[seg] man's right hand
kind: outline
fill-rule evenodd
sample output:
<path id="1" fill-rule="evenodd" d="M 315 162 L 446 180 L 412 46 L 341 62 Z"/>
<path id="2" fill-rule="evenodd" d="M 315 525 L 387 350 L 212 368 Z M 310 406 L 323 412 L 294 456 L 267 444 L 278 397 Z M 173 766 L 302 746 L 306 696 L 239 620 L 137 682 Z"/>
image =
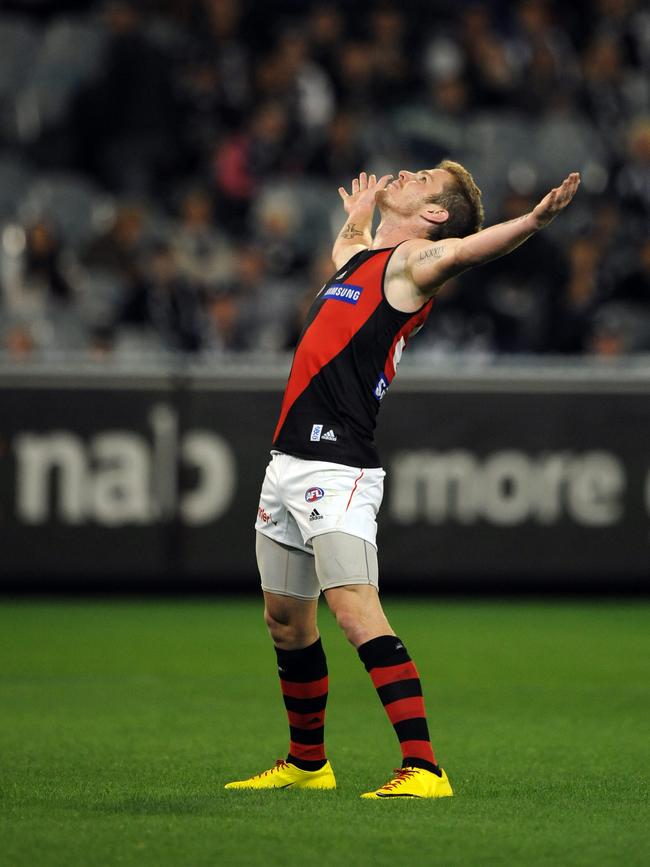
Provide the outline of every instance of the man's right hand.
<path id="1" fill-rule="evenodd" d="M 348 215 L 367 217 L 373 215 L 375 204 L 376 193 L 384 189 L 391 180 L 393 176 L 389 174 L 382 176 L 378 181 L 373 173 L 368 176 L 365 172 L 361 172 L 358 178 L 352 179 L 352 190 L 349 195 L 343 186 L 338 191 L 343 201 L 345 210 Z"/>

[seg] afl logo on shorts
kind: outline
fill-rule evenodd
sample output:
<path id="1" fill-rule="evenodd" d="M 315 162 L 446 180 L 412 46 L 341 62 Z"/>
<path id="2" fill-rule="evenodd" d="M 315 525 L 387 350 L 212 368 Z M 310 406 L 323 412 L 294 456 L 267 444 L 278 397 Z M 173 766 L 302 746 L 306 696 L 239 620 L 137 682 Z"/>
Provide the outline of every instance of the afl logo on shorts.
<path id="1" fill-rule="evenodd" d="M 307 490 L 305 494 L 305 498 L 306 502 L 311 503 L 315 502 L 321 499 L 325 494 L 324 490 L 319 487 L 312 487 Z"/>

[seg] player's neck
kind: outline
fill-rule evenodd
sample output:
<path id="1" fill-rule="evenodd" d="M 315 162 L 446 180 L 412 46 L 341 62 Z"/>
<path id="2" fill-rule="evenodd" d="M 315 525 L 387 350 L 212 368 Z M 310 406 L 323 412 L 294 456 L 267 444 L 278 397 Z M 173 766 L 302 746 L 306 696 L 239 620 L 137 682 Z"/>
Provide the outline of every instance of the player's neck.
<path id="1" fill-rule="evenodd" d="M 372 246 L 372 249 L 386 248 L 395 246 L 403 241 L 418 237 L 416 229 L 402 218 L 396 217 L 392 215 L 382 215 L 382 219 L 375 233 Z"/>

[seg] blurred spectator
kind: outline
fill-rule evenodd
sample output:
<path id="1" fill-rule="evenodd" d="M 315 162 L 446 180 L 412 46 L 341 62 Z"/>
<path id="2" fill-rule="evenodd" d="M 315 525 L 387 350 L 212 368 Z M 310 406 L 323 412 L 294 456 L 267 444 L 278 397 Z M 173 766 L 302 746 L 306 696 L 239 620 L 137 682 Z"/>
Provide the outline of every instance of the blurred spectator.
<path id="1" fill-rule="evenodd" d="M 324 178 L 340 179 L 341 183 L 359 174 L 364 168 L 368 160 L 368 155 L 360 140 L 358 126 L 353 115 L 348 112 L 339 112 L 330 122 L 322 137 L 318 139 L 316 144 L 306 162 L 306 168 L 309 173 Z"/>
<path id="2" fill-rule="evenodd" d="M 266 276 L 264 255 L 260 249 L 253 245 L 243 245 L 236 251 L 235 266 L 231 281 L 225 285 L 213 295 L 209 303 L 211 331 L 210 347 L 221 350 L 241 350 L 260 348 L 256 345 L 257 331 L 260 315 L 256 299 L 264 291 L 263 286 Z"/>
<path id="3" fill-rule="evenodd" d="M 556 25 L 553 6 L 548 0 L 521 0 L 516 4 L 515 21 L 515 33 L 510 43 L 509 50 L 519 83 L 518 103 L 524 110 L 542 114 L 551 109 L 566 109 L 570 107 L 579 79 L 577 60 L 571 42 L 566 33 Z"/>
<path id="4" fill-rule="evenodd" d="M 306 232 L 301 232 L 299 222 L 300 216 L 297 204 L 288 192 L 281 189 L 277 189 L 267 193 L 259 199 L 253 214 L 252 239 L 258 249 L 264 253 L 266 272 L 270 277 L 290 277 L 299 275 L 308 265 L 309 259 L 304 243 Z"/>
<path id="5" fill-rule="evenodd" d="M 210 302 L 210 309 L 214 335 L 213 344 L 216 348 L 236 350 L 249 349 L 268 352 L 281 350 L 286 347 L 301 289 L 305 282 L 270 273 L 267 258 L 263 249 L 255 244 L 243 244 L 237 249 L 235 271 L 233 281 L 225 286 Z"/>
<path id="6" fill-rule="evenodd" d="M 461 43 L 465 57 L 466 75 L 474 102 L 483 107 L 504 106 L 513 93 L 514 85 L 513 72 L 506 53 L 506 46 L 493 29 L 489 6 L 473 3 L 463 9 L 460 16 L 460 29 Z"/>
<path id="7" fill-rule="evenodd" d="M 224 198 L 230 226 L 241 231 L 251 202 L 261 182 L 268 176 L 282 174 L 289 170 L 292 163 L 289 139 L 289 121 L 286 109 L 279 102 L 266 102 L 255 110 L 245 131 L 236 133 L 226 138 L 216 148 L 213 161 L 214 181 L 218 193 Z"/>
<path id="8" fill-rule="evenodd" d="M 233 259 L 231 246 L 225 235 L 217 231 L 213 223 L 213 207 L 209 195 L 201 189 L 192 188 L 183 197 L 180 209 L 181 222 L 174 228 L 172 244 L 177 265 L 182 274 L 189 280 L 206 291 L 213 289 L 227 281 L 231 276 L 233 265 Z"/>
<path id="9" fill-rule="evenodd" d="M 306 36 L 299 30 L 293 28 L 284 32 L 277 47 L 277 56 L 282 70 L 281 74 L 287 82 L 286 92 L 295 106 L 297 120 L 300 127 L 312 135 L 323 129 L 332 118 L 335 106 L 333 88 L 329 78 L 313 59 L 309 55 L 309 45 Z"/>
<path id="10" fill-rule="evenodd" d="M 394 113 L 394 126 L 404 140 L 414 161 L 422 165 L 434 165 L 452 152 L 458 158 L 468 145 L 465 119 L 469 96 L 465 79 L 454 76 L 440 79 L 432 82 L 428 93 L 429 104 L 424 100 L 417 103 L 411 103 Z"/>
<path id="11" fill-rule="evenodd" d="M 596 0 L 596 13 L 591 15 L 589 22 L 591 33 L 595 35 L 607 35 L 618 43 L 626 66 L 638 68 L 648 59 L 644 53 L 644 39 L 648 38 L 647 27 L 643 23 L 643 11 L 647 14 L 647 7 L 638 0 Z"/>
<path id="12" fill-rule="evenodd" d="M 417 67 L 410 63 L 407 56 L 406 41 L 407 37 L 404 13 L 394 6 L 380 5 L 371 11 L 369 32 L 371 43 L 371 52 L 375 70 L 376 86 L 382 97 L 383 105 L 387 108 L 401 104 L 403 100 L 411 95 L 419 76 Z"/>
<path id="13" fill-rule="evenodd" d="M 648 304 L 650 300 L 650 239 L 647 239 L 641 246 L 637 260 L 637 266 L 617 286 L 613 294 L 616 299 L 641 304 Z"/>
<path id="14" fill-rule="evenodd" d="M 105 24 L 110 35 L 104 76 L 87 91 L 81 102 L 82 122 L 85 128 L 81 157 L 83 163 L 98 175 L 99 179 L 113 189 L 129 193 L 147 193 L 153 191 L 157 183 L 169 176 L 177 157 L 176 112 L 172 92 L 169 59 L 147 35 L 144 18 L 138 4 L 124 0 L 109 0 L 104 7 Z"/>
<path id="15" fill-rule="evenodd" d="M 512 252 L 507 259 L 501 258 L 488 263 L 459 282 L 459 292 L 452 304 L 471 318 L 478 317 L 481 321 L 480 331 L 484 331 L 486 316 L 491 324 L 490 330 L 494 347 L 498 352 L 523 353 L 546 352 L 554 348 L 560 349 L 556 342 L 556 312 L 559 301 L 558 294 L 567 279 L 567 265 L 562 252 L 552 238 L 542 232 L 528 239 L 526 245 Z M 504 202 L 501 219 L 508 220 L 530 211 L 535 203 L 534 199 L 511 192 Z"/>
<path id="16" fill-rule="evenodd" d="M 226 104 L 235 112 L 241 113 L 250 100 L 250 77 L 249 73 L 250 59 L 240 32 L 242 25 L 243 4 L 237 0 L 199 0 L 203 13 L 199 31 L 200 36 L 205 42 L 207 52 L 217 60 L 220 79 L 223 83 Z"/>
<path id="17" fill-rule="evenodd" d="M 363 41 L 347 41 L 342 44 L 338 57 L 338 63 L 335 73 L 335 81 L 338 102 L 340 106 L 357 113 L 361 118 L 366 117 L 379 109 L 382 103 L 382 96 L 376 74 L 376 66 L 371 43 Z"/>
<path id="18" fill-rule="evenodd" d="M 199 288 L 188 280 L 180 271 L 171 246 L 163 242 L 158 242 L 152 248 L 145 260 L 142 282 L 127 297 L 119 320 L 152 328 L 166 348 L 187 352 L 195 352 L 205 344 L 205 318 L 202 314 L 202 297 Z"/>
<path id="19" fill-rule="evenodd" d="M 311 54 L 314 60 L 326 73 L 330 80 L 334 80 L 337 67 L 337 60 L 339 47 L 345 33 L 343 17 L 339 8 L 333 3 L 316 4 L 312 9 L 307 22 L 307 34 L 310 42 Z"/>
<path id="20" fill-rule="evenodd" d="M 613 332 L 618 334 L 621 352 L 650 351 L 650 239 L 646 239 L 637 251 L 634 267 L 615 287 L 608 303 L 599 310 L 596 317 L 597 329 L 590 348 L 594 351 L 601 351 L 601 338 L 603 333 L 611 334 Z"/>
<path id="21" fill-rule="evenodd" d="M 641 308 L 634 305 L 622 305 L 611 303 L 603 306 L 595 311 L 591 330 L 587 346 L 588 351 L 596 355 L 607 357 L 616 357 L 629 353 L 641 351 L 646 353 L 650 348 L 650 319 L 647 313 L 647 308 Z"/>
<path id="22" fill-rule="evenodd" d="M 649 93 L 647 81 L 631 69 L 625 66 L 622 45 L 610 34 L 606 33 L 597 36 L 587 48 L 583 57 L 584 97 L 586 110 L 594 119 L 601 132 L 607 137 L 613 150 L 619 154 L 624 150 L 629 118 L 636 112 L 647 110 Z"/>
<path id="23" fill-rule="evenodd" d="M 145 248 L 144 215 L 143 209 L 137 205 L 123 204 L 117 211 L 112 223 L 105 233 L 96 238 L 82 253 L 82 262 L 90 270 L 106 273 L 124 293 L 134 294 L 141 283 L 139 260 Z"/>
<path id="24" fill-rule="evenodd" d="M 44 315 L 52 302 L 65 303 L 72 299 L 73 291 L 64 264 L 64 251 L 51 226 L 44 222 L 37 222 L 24 232 L 18 227 L 9 227 L 5 229 L 0 268 L 3 305 L 9 313 L 24 316 Z"/>
<path id="25" fill-rule="evenodd" d="M 182 118 L 179 133 L 182 144 L 184 173 L 195 173 L 202 168 L 203 155 L 221 135 L 241 120 L 241 115 L 237 108 L 230 105 L 218 65 L 213 58 L 207 54 L 193 52 L 179 67 L 176 78 L 176 83 L 179 102 L 179 111 Z"/>
<path id="26" fill-rule="evenodd" d="M 19 363 L 23 361 L 28 360 L 34 355 L 36 347 L 33 337 L 30 331 L 26 326 L 14 325 L 7 330 L 4 340 L 4 349 L 7 353 L 11 361 Z"/>
<path id="27" fill-rule="evenodd" d="M 600 251 L 599 272 L 599 297 L 605 299 L 612 296 L 618 283 L 631 271 L 635 258 L 635 245 L 626 217 L 619 204 L 611 196 L 591 203 L 590 217 L 585 233 L 590 238 L 593 248 Z"/>
<path id="28" fill-rule="evenodd" d="M 647 235 L 650 231 L 650 118 L 638 120 L 631 128 L 628 139 L 628 160 L 619 173 L 616 180 L 616 189 L 622 202 L 629 210 L 634 220 L 632 228 L 642 237 Z"/>
<path id="29" fill-rule="evenodd" d="M 220 291 L 212 298 L 209 304 L 209 311 L 211 330 L 210 348 L 229 351 L 236 351 L 248 348 L 245 331 L 241 326 L 241 307 L 233 289 L 228 288 Z"/>
<path id="30" fill-rule="evenodd" d="M 600 282 L 600 271 L 602 252 L 594 237 L 585 236 L 574 240 L 569 247 L 569 276 L 566 290 L 558 308 L 558 317 L 555 327 L 555 335 L 554 348 L 560 352 L 573 354 L 583 352 L 588 348 L 591 337 L 593 318 L 602 294 Z"/>
<path id="31" fill-rule="evenodd" d="M 92 359 L 96 361 L 101 362 L 105 360 L 113 353 L 115 340 L 115 332 L 112 326 L 104 325 L 106 326 L 96 326 L 90 330 L 88 351 Z"/>

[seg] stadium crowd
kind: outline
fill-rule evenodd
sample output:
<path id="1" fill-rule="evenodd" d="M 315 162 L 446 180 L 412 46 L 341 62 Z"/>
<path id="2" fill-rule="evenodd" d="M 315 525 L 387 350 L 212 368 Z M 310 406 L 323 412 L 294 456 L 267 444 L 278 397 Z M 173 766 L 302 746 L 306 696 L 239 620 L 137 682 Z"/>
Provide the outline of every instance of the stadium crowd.
<path id="1" fill-rule="evenodd" d="M 524 0 L 458 4 L 448 0 L 337 2 L 214 0 L 111 0 L 101 3 L 7 0 L 0 11 L 0 334 L 3 353 L 16 361 L 80 349 L 100 360 L 121 353 L 169 350 L 197 353 L 288 350 L 295 342 L 308 301 L 332 271 L 328 250 L 344 216 L 335 190 L 363 169 L 379 173 L 429 166 L 448 156 L 467 165 L 484 191 L 488 223 L 522 214 L 569 170 L 581 170 L 584 183 L 570 213 L 513 254 L 448 284 L 414 350 L 441 354 L 556 353 L 613 356 L 650 350 L 650 10 L 639 0 Z"/>

